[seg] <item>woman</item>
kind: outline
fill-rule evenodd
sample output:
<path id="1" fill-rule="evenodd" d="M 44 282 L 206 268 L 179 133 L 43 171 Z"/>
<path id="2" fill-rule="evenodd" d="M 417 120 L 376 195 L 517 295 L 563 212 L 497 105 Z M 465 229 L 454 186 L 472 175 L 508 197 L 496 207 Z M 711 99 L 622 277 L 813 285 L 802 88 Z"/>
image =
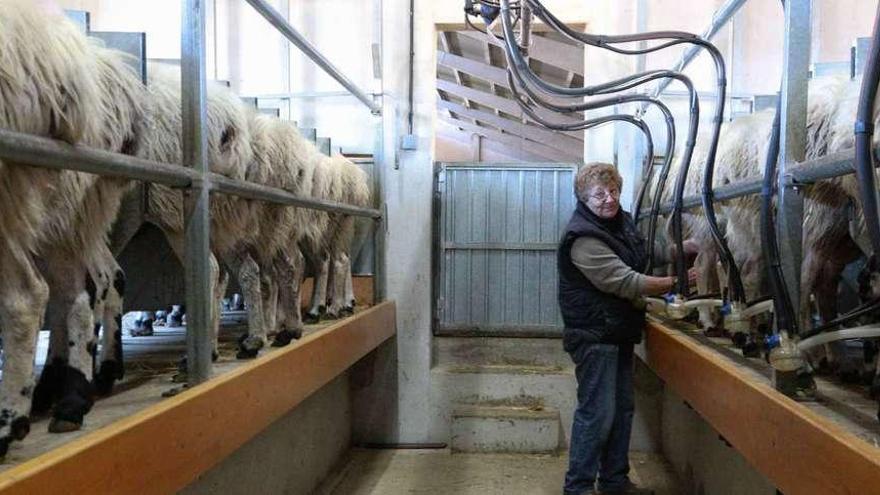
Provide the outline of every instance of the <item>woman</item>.
<path id="1" fill-rule="evenodd" d="M 575 185 L 577 205 L 563 235 L 558 252 L 559 304 L 565 326 L 563 344 L 575 363 L 578 386 L 578 401 L 571 436 L 569 468 L 565 479 L 564 494 L 591 493 L 597 481 L 598 493 L 652 493 L 632 485 L 628 477 L 629 468 L 628 453 L 634 406 L 633 395 L 633 346 L 641 341 L 645 320 L 644 305 L 637 302 L 641 296 L 665 294 L 672 289 L 676 281 L 674 277 L 655 277 L 641 273 L 646 263 L 645 244 L 629 214 L 621 209 L 619 202 L 622 179 L 613 165 L 602 163 L 584 165 L 578 172 Z M 695 282 L 696 274 L 692 268 L 688 273 L 690 283 Z M 687 242 L 684 249 L 693 252 L 694 242 Z"/>

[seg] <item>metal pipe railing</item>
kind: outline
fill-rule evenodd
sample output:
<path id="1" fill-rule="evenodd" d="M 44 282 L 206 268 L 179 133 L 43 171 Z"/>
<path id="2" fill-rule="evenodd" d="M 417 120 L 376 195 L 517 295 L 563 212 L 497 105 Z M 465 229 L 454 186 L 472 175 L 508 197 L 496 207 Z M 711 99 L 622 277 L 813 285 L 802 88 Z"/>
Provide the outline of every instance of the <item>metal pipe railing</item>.
<path id="1" fill-rule="evenodd" d="M 701 38 L 707 41 L 711 40 L 732 18 L 741 7 L 745 4 L 747 0 L 729 0 L 713 14 L 712 22 L 702 34 Z M 672 70 L 675 72 L 682 72 L 695 58 L 699 53 L 702 47 L 696 46 L 690 46 L 684 53 L 677 64 Z M 668 86 L 673 81 L 669 80 L 662 80 L 654 91 L 653 97 L 658 97 Z"/>
<path id="2" fill-rule="evenodd" d="M 337 213 L 381 219 L 384 215 L 378 210 L 294 195 L 285 190 L 249 182 L 235 180 L 210 171 L 207 155 L 205 36 L 206 9 L 205 0 L 186 0 L 182 4 L 181 65 L 182 165 L 168 164 L 76 145 L 33 135 L 0 129 L 0 158 L 16 164 L 59 170 L 71 170 L 104 176 L 151 182 L 185 189 L 185 271 L 187 315 L 187 375 L 190 386 L 210 379 L 212 370 L 213 336 L 213 311 L 211 279 L 210 218 L 210 193 L 214 191 L 243 198 Z M 381 106 L 360 90 L 325 59 L 270 7 L 262 0 L 247 0 L 292 42 L 370 108 L 374 115 L 381 115 Z"/>
<path id="3" fill-rule="evenodd" d="M 202 179 L 202 175 L 196 170 L 178 165 L 172 165 L 86 147 L 71 145 L 61 141 L 0 129 L 0 158 L 13 162 L 57 170 L 72 170 L 100 175 L 146 181 L 186 189 Z M 341 203 L 298 196 L 285 190 L 246 181 L 237 181 L 216 173 L 208 173 L 210 190 L 239 197 L 319 210 L 377 219 L 382 217 L 380 210 L 353 206 Z"/>
<path id="4" fill-rule="evenodd" d="M 204 0 L 186 0 L 182 5 L 181 62 L 182 160 L 184 165 L 198 175 L 192 182 L 184 195 L 185 213 L 185 282 L 187 310 L 187 330 L 186 335 L 188 384 L 193 385 L 209 380 L 212 370 L 213 339 L 212 320 L 213 314 L 210 253 L 210 238 L 211 222 L 210 201 L 211 179 L 207 154 L 207 92 L 205 58 L 205 29 L 206 17 Z"/>
<path id="5" fill-rule="evenodd" d="M 264 0 L 245 0 L 284 36 L 327 73 L 366 105 L 374 115 L 381 115 L 382 109 L 381 105 L 376 102 L 365 92 L 360 89 L 314 47 L 284 19 L 282 15 Z"/>
<path id="6" fill-rule="evenodd" d="M 849 149 L 844 151 L 831 154 L 815 159 L 806 161 L 790 167 L 785 179 L 789 183 L 803 186 L 807 186 L 821 180 L 829 179 L 855 173 L 853 166 L 854 156 L 854 149 Z M 762 180 L 759 178 L 736 182 L 715 188 L 714 198 L 715 202 L 743 197 L 760 193 Z M 701 206 L 701 196 L 690 196 L 683 199 L 683 209 L 692 209 Z M 659 209 L 659 214 L 668 214 L 672 209 L 672 202 L 666 202 Z M 880 147 L 874 150 L 875 155 L 880 154 Z M 643 215 L 643 219 L 648 215 Z"/>

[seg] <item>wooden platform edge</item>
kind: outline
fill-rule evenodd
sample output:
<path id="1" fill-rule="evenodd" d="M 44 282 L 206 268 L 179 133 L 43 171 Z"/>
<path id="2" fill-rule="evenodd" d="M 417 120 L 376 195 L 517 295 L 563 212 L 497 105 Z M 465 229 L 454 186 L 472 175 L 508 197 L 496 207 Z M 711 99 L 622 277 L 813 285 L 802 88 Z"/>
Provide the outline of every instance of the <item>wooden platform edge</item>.
<path id="1" fill-rule="evenodd" d="M 877 493 L 880 488 L 880 449 L 799 403 L 779 393 L 768 384 L 757 382 L 727 359 L 704 347 L 680 332 L 650 321 L 646 333 L 646 362 L 672 390 L 689 404 L 729 442 L 752 466 L 771 480 L 781 492 L 795 494 L 834 494 Z"/>
<path id="2" fill-rule="evenodd" d="M 177 492 L 212 467 L 396 333 L 395 305 L 390 300 L 308 336 L 280 351 L 247 364 L 108 426 L 0 474 L 0 494 L 67 493 L 116 493 L 163 494 Z"/>

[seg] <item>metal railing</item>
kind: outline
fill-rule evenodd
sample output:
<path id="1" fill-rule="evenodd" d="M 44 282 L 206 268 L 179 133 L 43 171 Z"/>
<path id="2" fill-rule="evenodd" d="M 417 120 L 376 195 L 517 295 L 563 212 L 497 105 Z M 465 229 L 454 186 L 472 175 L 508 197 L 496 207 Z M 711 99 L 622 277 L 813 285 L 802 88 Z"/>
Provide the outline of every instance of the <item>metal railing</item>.
<path id="1" fill-rule="evenodd" d="M 245 0 L 284 36 L 351 93 L 364 103 L 376 115 L 381 115 L 381 106 L 377 103 L 365 92 L 361 90 L 318 51 L 299 33 L 270 5 L 264 0 Z"/>
<path id="2" fill-rule="evenodd" d="M 704 31 L 701 36 L 705 40 L 709 41 L 726 25 L 746 2 L 748 0 L 729 0 L 717 10 L 716 9 L 710 24 Z M 696 57 L 700 52 L 701 48 L 697 46 L 692 46 L 685 51 L 673 69 L 674 72 L 682 72 Z M 664 91 L 672 81 L 671 79 L 664 79 L 659 83 L 652 96 L 657 97 L 664 92 Z"/>
<path id="3" fill-rule="evenodd" d="M 302 198 L 279 189 L 230 179 L 209 172 L 207 166 L 205 132 L 206 113 L 205 40 L 205 17 L 204 0 L 188 0 L 183 4 L 182 45 L 182 89 L 184 165 L 191 165 L 198 170 L 198 177 L 194 177 L 189 183 L 186 196 L 186 285 L 188 312 L 197 318 L 188 317 L 187 342 L 188 380 L 192 385 L 209 379 L 212 370 L 210 316 L 211 304 L 209 254 L 210 225 L 209 194 L 211 190 L 272 202 L 366 216 L 378 219 L 382 216 L 379 211 Z M 356 86 L 313 47 L 276 11 L 263 0 L 245 0 L 251 5 L 290 41 L 369 107 L 374 115 L 381 115 L 381 107 Z"/>
<path id="4" fill-rule="evenodd" d="M 206 105 L 205 36 L 206 0 L 187 0 L 182 5 L 181 64 L 182 164 L 173 165 L 76 145 L 41 137 L 0 129 L 0 158 L 13 162 L 50 169 L 67 170 L 157 183 L 185 190 L 185 269 L 187 314 L 187 359 L 189 384 L 193 385 L 209 379 L 212 370 L 211 300 L 213 296 L 210 285 L 210 194 L 214 192 L 279 204 L 372 218 L 380 221 L 383 215 L 379 210 L 295 195 L 285 190 L 245 181 L 238 181 L 210 171 L 207 156 Z M 374 115 L 381 115 L 381 107 L 346 78 L 270 7 L 260 0 L 247 0 L 291 41 L 370 108 Z M 378 242 L 377 253 L 383 244 Z"/>
<path id="5" fill-rule="evenodd" d="M 806 187 L 818 181 L 849 175 L 855 173 L 853 167 L 854 153 L 852 148 L 844 151 L 830 154 L 819 158 L 799 163 L 790 167 L 782 180 L 787 184 L 796 187 Z M 714 198 L 716 202 L 734 199 L 761 193 L 761 178 L 754 178 L 733 183 L 718 187 L 714 189 Z M 693 209 L 701 206 L 701 196 L 689 196 L 683 199 L 683 209 Z M 665 202 L 658 211 L 662 216 L 672 211 L 672 202 Z M 875 150 L 875 155 L 880 155 L 880 147 Z M 646 219 L 650 214 L 646 214 L 639 221 Z"/>

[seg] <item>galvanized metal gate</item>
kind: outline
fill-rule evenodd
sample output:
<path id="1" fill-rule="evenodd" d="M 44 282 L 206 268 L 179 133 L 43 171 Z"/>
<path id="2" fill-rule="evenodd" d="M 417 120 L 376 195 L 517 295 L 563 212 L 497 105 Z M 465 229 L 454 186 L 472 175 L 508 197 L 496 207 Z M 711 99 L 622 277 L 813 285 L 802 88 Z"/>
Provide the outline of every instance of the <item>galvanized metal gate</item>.
<path id="1" fill-rule="evenodd" d="M 573 187 L 576 164 L 501 164 L 439 163 L 436 174 L 435 259 L 435 333 L 451 335 L 561 335 L 562 323 L 557 304 L 557 276 L 555 251 L 562 231 L 575 206 Z"/>

